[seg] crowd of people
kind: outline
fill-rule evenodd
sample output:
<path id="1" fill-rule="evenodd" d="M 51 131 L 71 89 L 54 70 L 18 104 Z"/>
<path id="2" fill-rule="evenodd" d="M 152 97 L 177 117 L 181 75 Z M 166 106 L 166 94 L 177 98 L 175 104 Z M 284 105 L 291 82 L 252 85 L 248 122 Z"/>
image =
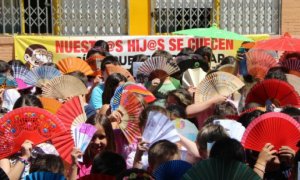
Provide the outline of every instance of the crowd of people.
<path id="1" fill-rule="evenodd" d="M 248 73 L 241 73 L 242 63 L 247 59 L 245 54 L 239 52 L 236 57 L 231 56 L 225 57 L 219 65 L 212 67 L 212 49 L 208 47 L 201 47 L 195 50 L 187 47 L 174 57 L 168 51 L 158 50 L 150 57 L 143 54 L 138 54 L 133 58 L 131 68 L 127 70 L 122 67 L 117 58 L 110 54 L 108 44 L 100 39 L 89 51 L 87 55 L 87 60 L 81 60 L 88 64 L 93 72 L 88 74 L 79 67 L 68 72 L 62 71 L 60 65 L 53 63 L 35 63 L 39 65 L 34 67 L 19 60 L 0 61 L 0 71 L 2 79 L 16 77 L 14 70 L 20 68 L 29 70 L 45 66 L 61 70 L 61 76 L 72 76 L 78 78 L 85 86 L 87 94 L 79 94 L 86 118 L 85 123 L 93 125 L 96 129 L 85 151 L 73 145 L 71 153 L 66 155 L 72 160 L 67 160 L 56 149 L 56 145 L 50 140 L 36 145 L 31 139 L 26 139 L 20 147 L 18 152 L 4 157 L 0 160 L 1 179 L 34 179 L 34 177 L 60 179 L 145 179 L 229 179 L 297 179 L 298 162 L 300 161 L 299 150 L 293 147 L 300 147 L 300 141 L 292 147 L 288 144 L 273 144 L 263 137 L 259 137 L 265 143 L 258 151 L 247 147 L 242 143 L 243 135 L 255 120 L 275 111 L 285 114 L 296 122 L 299 135 L 300 131 L 298 118 L 300 114 L 299 105 L 292 102 L 280 103 L 281 100 L 269 98 L 270 103 L 263 104 L 258 101 L 249 101 L 247 96 L 254 86 L 268 79 L 274 79 L 288 83 L 287 74 L 294 74 L 298 76 L 294 69 L 289 69 L 280 63 L 285 59 L 293 59 L 300 62 L 300 52 L 285 52 L 274 66 L 265 66 L 261 63 L 262 68 L 252 70 L 248 69 Z M 48 93 L 44 89 L 51 80 L 50 77 L 37 86 L 18 81 L 16 87 L 9 86 L 4 80 L 1 85 L 1 116 L 26 106 L 42 108 L 46 109 L 40 99 Z M 227 76 L 234 76 L 244 84 L 229 94 L 220 92 L 209 96 L 210 88 L 206 94 L 201 94 L 201 81 L 207 81 L 206 77 L 220 72 Z M 75 96 L 71 93 L 69 97 L 55 98 L 63 105 Z M 236 129 L 226 126 L 226 122 L 240 125 Z M 190 134 L 181 132 L 189 124 Z M 199 80 L 200 73 L 205 73 L 204 79 Z M 135 91 L 128 87 L 141 88 Z M 196 73 L 189 73 L 190 69 L 194 69 Z M 190 79 L 186 78 L 185 74 L 190 75 Z M 285 136 L 280 131 L 278 136 Z M 295 94 L 300 89 L 295 88 Z M 75 91 L 79 84 L 75 84 Z"/>

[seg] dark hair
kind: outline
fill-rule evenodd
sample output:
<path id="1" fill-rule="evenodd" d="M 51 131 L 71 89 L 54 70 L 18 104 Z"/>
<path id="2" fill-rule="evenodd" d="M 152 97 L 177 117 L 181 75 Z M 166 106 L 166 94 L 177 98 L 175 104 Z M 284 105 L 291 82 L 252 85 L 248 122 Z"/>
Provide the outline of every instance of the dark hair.
<path id="1" fill-rule="evenodd" d="M 72 72 L 66 73 L 66 75 L 70 75 L 77 78 L 83 82 L 83 83 L 87 88 L 88 80 L 88 79 L 86 75 L 82 72 L 77 70 L 78 71 L 74 71 Z"/>
<path id="2" fill-rule="evenodd" d="M 25 53 L 26 54 L 27 54 L 31 57 L 33 53 L 34 50 L 38 49 L 42 49 L 47 50 L 46 47 L 42 46 L 44 45 L 36 44 L 31 44 L 30 46 L 26 48 Z"/>
<path id="3" fill-rule="evenodd" d="M 169 61 L 173 59 L 173 57 L 170 53 L 170 52 L 163 50 L 156 50 L 152 55 L 152 57 L 163 57 L 167 59 Z"/>
<path id="4" fill-rule="evenodd" d="M 216 120 L 222 119 L 225 117 L 218 115 L 212 115 L 210 116 L 204 120 L 204 126 L 209 124 L 213 124 L 213 121 Z"/>
<path id="5" fill-rule="evenodd" d="M 100 49 L 98 48 L 91 48 L 88 52 L 86 56 L 86 59 L 88 59 L 95 54 L 97 54 L 97 53 L 105 57 L 106 55 L 107 54 Z"/>
<path id="6" fill-rule="evenodd" d="M 170 96 L 174 97 L 179 105 L 185 108 L 190 105 L 193 104 L 193 99 L 192 95 L 187 91 L 189 90 L 182 88 L 180 88 L 169 92 L 168 95 L 169 96 Z"/>
<path id="7" fill-rule="evenodd" d="M 250 123 L 256 118 L 263 114 L 264 114 L 264 112 L 260 110 L 254 110 L 254 111 L 243 114 L 239 117 L 238 121 L 246 128 L 247 128 Z"/>
<path id="8" fill-rule="evenodd" d="M 298 108 L 291 106 L 286 106 L 282 108 L 281 113 L 284 113 L 289 115 L 293 117 L 296 116 L 300 116 L 300 110 Z"/>
<path id="9" fill-rule="evenodd" d="M 139 121 L 139 126 L 140 128 L 144 128 L 147 122 L 149 113 L 152 111 L 156 111 L 161 113 L 167 116 L 167 110 L 159 106 L 151 105 L 148 106 L 144 109 L 143 110 L 140 115 L 139 117 L 140 123 Z"/>
<path id="10" fill-rule="evenodd" d="M 235 57 L 231 56 L 227 56 L 221 61 L 220 65 L 233 64 L 234 64 L 235 60 L 236 62 Z"/>
<path id="11" fill-rule="evenodd" d="M 174 156 L 179 155 L 179 150 L 176 144 L 171 142 L 167 140 L 160 140 L 156 142 L 149 148 L 148 153 L 148 159 L 149 167 L 150 165 L 153 169 L 153 170 L 161 164 L 171 160 L 173 160 Z"/>
<path id="12" fill-rule="evenodd" d="M 214 112 L 213 114 L 215 115 L 222 116 L 224 118 L 228 115 L 238 115 L 238 113 L 237 109 L 234 105 L 234 104 L 228 101 L 224 101 L 226 102 L 219 103 L 215 105 Z"/>
<path id="13" fill-rule="evenodd" d="M 201 47 L 195 50 L 195 54 L 198 54 L 202 56 L 206 61 L 207 62 L 209 63 L 210 62 L 212 57 L 212 53 L 213 53 L 211 48 L 206 46 L 201 46 Z"/>
<path id="14" fill-rule="evenodd" d="M 126 170 L 126 163 L 123 157 L 120 155 L 116 153 L 108 151 L 105 151 L 97 155 L 93 161 L 92 169 L 91 170 L 91 174 L 103 174 L 108 175 L 115 176 L 119 174 L 123 171 Z"/>
<path id="15" fill-rule="evenodd" d="M 175 116 L 177 118 L 186 118 L 186 114 L 185 109 L 183 106 L 175 104 L 171 104 L 173 105 L 166 106 L 168 107 L 166 108 L 169 112 L 171 115 L 171 116 Z"/>
<path id="16" fill-rule="evenodd" d="M 11 60 L 7 63 L 11 66 L 21 66 L 25 68 L 27 68 L 24 63 L 20 60 L 17 60 L 13 59 Z"/>
<path id="17" fill-rule="evenodd" d="M 36 107 L 43 108 L 43 106 L 40 100 L 34 95 L 26 94 L 27 95 L 20 96 L 16 101 L 13 107 L 13 109 L 14 109 L 26 106 L 31 106 Z"/>
<path id="18" fill-rule="evenodd" d="M 187 56 L 194 53 L 194 50 L 192 48 L 188 47 L 185 47 L 181 49 L 181 51 L 176 55 L 179 56 L 183 56 L 183 55 Z"/>
<path id="19" fill-rule="evenodd" d="M 113 97 L 115 90 L 119 85 L 120 82 L 125 82 L 127 81 L 126 77 L 119 73 L 114 73 L 110 75 L 109 75 L 105 82 L 104 87 L 104 88 L 102 96 L 102 100 L 103 104 L 109 104 L 112 97 Z"/>
<path id="20" fill-rule="evenodd" d="M 287 82 L 287 78 L 285 74 L 285 73 L 289 73 L 288 72 L 285 68 L 281 67 L 273 67 L 272 69 L 271 67 L 265 77 L 265 79 L 276 79 L 281 80 Z"/>
<path id="21" fill-rule="evenodd" d="M 11 71 L 11 68 L 9 64 L 7 64 L 9 63 L 3 60 L 0 60 L 0 73 L 5 73 L 9 71 L 10 69 Z"/>
<path id="22" fill-rule="evenodd" d="M 150 73 L 150 74 L 148 78 L 148 82 L 151 82 L 153 79 L 158 78 L 159 78 L 161 83 L 163 83 L 169 75 L 166 71 L 158 69 L 154 70 Z"/>
<path id="23" fill-rule="evenodd" d="M 245 152 L 240 142 L 234 139 L 230 138 L 224 138 L 215 142 L 210 152 L 210 158 L 220 158 L 228 160 L 234 160 L 242 162 L 245 162 Z"/>
<path id="24" fill-rule="evenodd" d="M 130 169 L 129 169 L 125 171 L 124 171 L 117 176 L 116 179 L 117 180 L 122 180 L 126 179 L 131 180 L 151 180 L 155 179 L 151 176 L 151 174 L 145 170 L 141 169 L 134 168 Z"/>
<path id="25" fill-rule="evenodd" d="M 113 129 L 111 123 L 105 115 L 97 114 L 96 115 L 94 119 L 89 118 L 86 122 L 86 123 L 94 125 L 98 124 L 102 126 L 105 132 L 107 140 L 107 147 L 104 149 L 107 151 L 111 151 L 115 152 L 116 148 L 114 134 Z"/>
<path id="26" fill-rule="evenodd" d="M 102 50 L 106 50 L 104 51 L 109 52 L 109 46 L 107 42 L 103 40 L 99 40 L 95 42 L 94 47 L 100 47 L 104 49 Z"/>
<path id="27" fill-rule="evenodd" d="M 120 63 L 116 57 L 114 56 L 107 56 L 102 60 L 101 65 L 101 71 L 104 71 L 106 67 L 106 65 L 111 64 L 116 65 L 120 65 Z"/>
<path id="28" fill-rule="evenodd" d="M 50 154 L 38 154 L 36 158 L 35 158 L 31 161 L 30 172 L 31 173 L 39 171 L 50 172 L 55 173 L 64 174 L 64 165 L 62 159 L 58 156 Z"/>

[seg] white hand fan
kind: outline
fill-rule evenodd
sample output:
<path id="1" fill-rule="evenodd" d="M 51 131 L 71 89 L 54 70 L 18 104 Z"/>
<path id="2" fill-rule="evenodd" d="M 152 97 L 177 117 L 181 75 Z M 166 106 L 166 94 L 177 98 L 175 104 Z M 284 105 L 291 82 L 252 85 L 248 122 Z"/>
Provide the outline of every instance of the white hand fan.
<path id="1" fill-rule="evenodd" d="M 241 140 L 245 131 L 245 127 L 240 123 L 236 121 L 227 119 L 222 119 L 220 120 L 214 120 L 214 124 L 218 124 L 224 127 L 224 128 L 230 137 L 235 139 L 241 142 Z"/>
<path id="2" fill-rule="evenodd" d="M 161 57 L 153 57 L 153 58 L 146 60 L 138 69 L 138 73 L 136 74 L 141 74 L 150 75 L 151 72 L 155 70 L 161 70 L 165 71 L 168 75 L 171 75 L 179 71 L 180 70 L 176 63 L 167 62 L 169 61 L 165 58 Z"/>
<path id="3" fill-rule="evenodd" d="M 39 87 L 41 87 L 49 81 L 54 78 L 57 77 L 61 76 L 61 74 L 59 70 L 53 67 L 49 66 L 41 66 L 34 68 L 25 75 L 24 80 L 26 84 L 33 85 Z"/>
<path id="4" fill-rule="evenodd" d="M 244 86 L 244 83 L 237 77 L 229 73 L 223 72 L 216 72 L 206 76 L 204 80 L 200 82 L 198 86 L 197 85 L 197 90 L 195 94 L 195 102 L 204 102 L 216 96 L 217 95 L 229 96 L 234 92 L 238 90 Z"/>
<path id="5" fill-rule="evenodd" d="M 199 68 L 195 69 L 189 69 L 183 73 L 182 82 L 183 87 L 187 88 L 191 86 L 196 87 L 205 77 L 207 73 L 202 70 L 202 68 Z"/>
<path id="6" fill-rule="evenodd" d="M 75 147 L 79 149 L 80 149 L 81 152 L 84 153 L 93 137 L 94 134 L 97 130 L 98 129 L 94 126 L 90 124 L 82 123 L 75 127 L 73 131 L 72 129 L 72 136 L 74 140 Z M 83 158 L 82 157 L 77 160 L 81 162 L 82 162 Z"/>
<path id="7" fill-rule="evenodd" d="M 149 143 L 149 147 L 156 142 L 163 139 L 168 140 L 174 143 L 179 141 L 180 139 L 178 135 L 177 131 L 174 125 L 170 120 L 168 117 L 161 113 L 156 111 L 153 111 L 149 113 L 146 125 L 145 126 L 144 131 L 142 136 L 143 140 Z"/>

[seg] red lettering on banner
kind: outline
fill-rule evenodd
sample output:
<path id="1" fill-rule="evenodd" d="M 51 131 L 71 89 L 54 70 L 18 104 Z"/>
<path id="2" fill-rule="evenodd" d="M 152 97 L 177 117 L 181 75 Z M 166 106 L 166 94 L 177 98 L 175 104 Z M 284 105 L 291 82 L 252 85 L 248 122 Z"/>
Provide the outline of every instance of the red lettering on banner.
<path id="1" fill-rule="evenodd" d="M 55 41 L 56 51 L 56 53 L 87 53 L 90 48 L 94 46 L 95 41 L 88 41 L 84 40 L 82 41 L 78 40 L 72 41 L 64 40 L 66 41 L 61 40 L 63 41 Z"/>
<path id="2" fill-rule="evenodd" d="M 128 48 L 128 52 L 135 52 L 135 40 L 128 40 L 127 43 Z"/>
<path id="3" fill-rule="evenodd" d="M 206 38 L 202 39 L 204 40 L 203 46 L 207 46 L 210 47 L 211 45 L 211 43 L 210 38 Z M 201 44 L 202 44 L 202 43 L 201 42 Z"/>
<path id="4" fill-rule="evenodd" d="M 169 46 L 169 51 L 175 51 L 176 49 L 176 39 L 174 38 L 170 38 L 169 42 L 170 48 Z"/>
<path id="5" fill-rule="evenodd" d="M 115 49 L 116 47 L 115 51 L 118 52 L 122 52 L 123 50 L 122 41 L 121 40 L 117 40 L 115 43 Z"/>
<path id="6" fill-rule="evenodd" d="M 56 46 L 55 44 L 56 48 L 56 53 L 64 53 L 64 41 L 56 41 Z"/>
<path id="7" fill-rule="evenodd" d="M 223 39 L 219 39 L 219 50 L 225 50 L 225 40 Z"/>
<path id="8" fill-rule="evenodd" d="M 81 52 L 86 53 L 87 53 L 90 47 L 88 46 L 89 42 L 85 40 L 81 42 L 81 48 L 82 46 L 81 51 Z"/>
<path id="9" fill-rule="evenodd" d="M 234 44 L 233 40 L 226 40 L 226 50 L 233 50 L 233 44 Z"/>
<path id="10" fill-rule="evenodd" d="M 177 51 L 180 51 L 183 47 L 183 38 L 179 38 L 181 39 L 177 39 Z"/>
<path id="11" fill-rule="evenodd" d="M 73 52 L 78 53 L 82 52 L 81 51 L 80 46 L 80 41 L 75 41 L 73 42 L 74 44 L 73 43 L 74 48 Z"/>
<path id="12" fill-rule="evenodd" d="M 217 50 L 218 46 L 218 41 L 219 43 L 218 39 L 212 39 L 212 41 L 211 46 L 212 50 Z"/>
<path id="13" fill-rule="evenodd" d="M 157 42 L 158 47 L 156 48 L 159 50 L 164 50 L 165 49 L 164 40 L 165 39 L 158 39 Z"/>
<path id="14" fill-rule="evenodd" d="M 188 45 L 186 45 L 194 50 L 196 49 L 195 43 L 195 39 L 193 38 L 189 38 L 187 42 Z"/>
<path id="15" fill-rule="evenodd" d="M 142 41 L 142 47 L 140 47 L 140 42 L 141 41 L 137 40 L 137 48 L 139 51 L 140 52 L 145 52 L 147 48 L 147 40 L 145 39 L 143 40 Z"/>

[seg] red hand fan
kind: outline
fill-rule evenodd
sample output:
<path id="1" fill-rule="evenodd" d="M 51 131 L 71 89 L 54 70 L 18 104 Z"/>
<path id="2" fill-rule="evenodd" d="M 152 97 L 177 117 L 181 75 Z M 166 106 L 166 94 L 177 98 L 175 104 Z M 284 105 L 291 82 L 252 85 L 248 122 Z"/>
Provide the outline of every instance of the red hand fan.
<path id="1" fill-rule="evenodd" d="M 75 146 L 72 134 L 73 132 L 72 130 L 78 125 L 85 122 L 87 119 L 85 112 L 83 108 L 82 102 L 79 97 L 75 97 L 63 104 L 56 114 L 60 120 L 61 120 L 65 127 L 66 127 L 67 131 L 66 133 L 57 137 L 53 139 L 52 140 L 53 145 L 55 146 L 60 155 L 67 163 L 71 164 L 71 152 L 73 147 Z"/>
<path id="2" fill-rule="evenodd" d="M 262 115 L 252 121 L 249 125 L 244 133 L 243 137 L 241 142 L 245 148 L 250 149 L 257 151 L 261 151 L 263 147 L 264 147 L 266 143 L 270 143 L 275 146 L 274 150 L 278 150 L 282 146 L 288 146 L 297 151 L 297 143 L 300 138 L 300 124 L 291 117 L 285 114 L 281 113 L 274 112 L 270 112 Z"/>
<path id="3" fill-rule="evenodd" d="M 250 90 L 250 91 L 247 96 L 245 103 L 247 104 L 251 102 L 255 102 L 260 104 L 261 105 L 265 105 L 266 100 L 270 100 L 277 106 L 281 106 L 290 105 L 299 106 L 300 104 L 300 98 L 298 94 L 291 85 L 283 81 L 275 79 L 267 79 L 257 84 Z"/>
<path id="4" fill-rule="evenodd" d="M 119 108 L 116 110 L 121 112 L 122 116 L 121 123 L 120 121 L 119 128 L 120 128 L 127 139 L 129 143 L 133 143 L 136 139 L 137 137 L 141 135 L 139 127 L 139 116 L 144 108 L 143 104 L 141 102 L 135 94 L 130 92 L 126 92 L 122 94 Z"/>
<path id="5" fill-rule="evenodd" d="M 139 94 L 143 96 L 145 101 L 148 103 L 150 103 L 156 100 L 155 96 L 148 90 L 142 85 L 140 84 L 130 84 L 126 86 L 125 85 L 124 90 L 128 90 L 127 91 Z"/>
<path id="6" fill-rule="evenodd" d="M 15 153 L 20 150 L 22 143 L 26 140 L 31 140 L 34 144 L 38 144 L 53 138 L 67 131 L 63 123 L 54 115 L 43 109 L 38 108 L 34 107 L 23 107 L 14 110 L 6 114 L 0 121 L 1 126 L 0 127 L 0 159 L 6 157 Z"/>

